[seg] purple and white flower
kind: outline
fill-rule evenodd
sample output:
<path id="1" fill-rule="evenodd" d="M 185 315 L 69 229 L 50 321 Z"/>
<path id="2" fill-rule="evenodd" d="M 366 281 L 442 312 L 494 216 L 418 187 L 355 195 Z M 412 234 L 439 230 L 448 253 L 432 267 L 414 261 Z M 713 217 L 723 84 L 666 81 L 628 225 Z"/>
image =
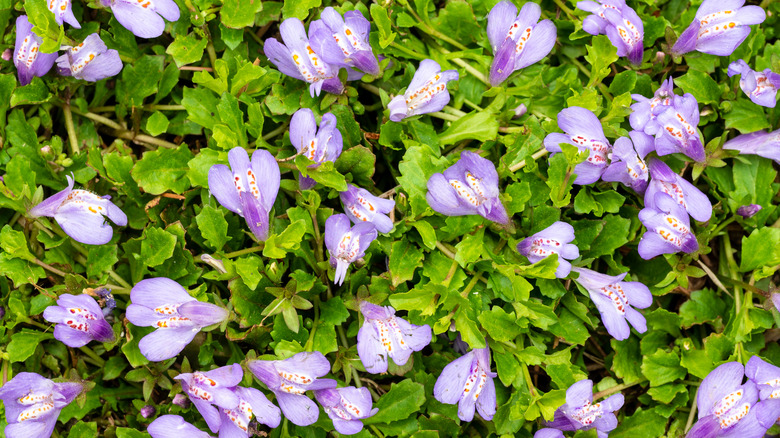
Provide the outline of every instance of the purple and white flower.
<path id="1" fill-rule="evenodd" d="M 705 151 L 697 127 L 700 117 L 697 100 L 689 92 L 682 96 L 674 96 L 670 107 L 659 113 L 656 119 L 660 128 L 656 133 L 655 150 L 659 156 L 675 153 L 683 153 L 695 161 L 700 162 L 706 160 Z"/>
<path id="2" fill-rule="evenodd" d="M 93 340 L 101 342 L 110 342 L 114 340 L 114 335 L 111 325 L 105 321 L 103 313 L 95 299 L 85 294 L 78 295 L 62 294 L 57 301 L 57 305 L 47 307 L 44 311 L 43 316 L 47 321 L 57 324 L 54 330 L 54 338 L 73 348 L 81 347 Z"/>
<path id="3" fill-rule="evenodd" d="M 762 206 L 755 204 L 745 205 L 741 206 L 737 209 L 736 213 L 744 218 L 749 218 L 753 216 L 762 210 Z"/>
<path id="4" fill-rule="evenodd" d="M 654 139 L 642 131 L 630 131 L 628 137 L 621 137 L 616 141 L 612 151 L 611 161 L 602 175 L 602 180 L 610 182 L 620 182 L 631 188 L 639 194 L 644 194 L 648 184 L 649 172 L 645 157 L 654 150 Z"/>
<path id="5" fill-rule="evenodd" d="M 573 271 L 578 273 L 579 277 L 575 281 L 587 290 L 591 298 L 599 311 L 603 323 L 610 335 L 617 340 L 627 339 L 630 335 L 629 323 L 640 333 L 645 333 L 647 329 L 645 317 L 634 308 L 644 309 L 652 305 L 652 295 L 647 286 L 639 282 L 632 282 L 623 281 L 627 273 L 616 276 L 611 276 L 595 272 L 589 269 L 573 267 Z"/>
<path id="6" fill-rule="evenodd" d="M 450 102 L 450 96 L 447 87 L 448 82 L 459 78 L 458 72 L 454 70 L 441 71 L 441 67 L 437 62 L 430 59 L 424 59 L 420 64 L 404 94 L 396 96 L 389 102 L 390 120 L 397 122 L 412 116 L 440 111 Z"/>
<path id="7" fill-rule="evenodd" d="M 380 71 L 378 62 L 369 43 L 370 22 L 364 18 L 360 11 L 355 10 L 345 12 L 343 17 L 332 7 L 326 7 L 321 14 L 321 20 L 317 20 L 311 23 L 309 31 L 311 44 L 315 52 L 321 55 L 325 62 L 335 66 L 356 68 L 361 71 L 374 76 L 378 75 Z M 315 24 L 319 22 L 323 24 Z"/>
<path id="8" fill-rule="evenodd" d="M 759 391 L 759 396 L 761 400 L 776 399 L 780 399 L 780 368 L 769 363 L 758 356 L 752 356 L 745 367 L 745 376 L 754 383 Z"/>
<path id="9" fill-rule="evenodd" d="M 82 28 L 72 12 L 72 4 L 71 0 L 47 0 L 47 8 L 54 14 L 57 24 L 62 25 L 64 21 L 75 28 L 79 29 Z"/>
<path id="10" fill-rule="evenodd" d="M 762 23 L 766 18 L 766 12 L 759 6 L 744 6 L 745 0 L 704 0 L 699 8 L 692 23 L 679 37 L 672 49 L 672 53 L 678 56 L 695 50 L 704 53 L 720 56 L 730 56 L 750 33 L 750 25 Z"/>
<path id="11" fill-rule="evenodd" d="M 657 116 L 672 106 L 675 95 L 673 89 L 674 89 L 673 78 L 669 77 L 667 81 L 663 82 L 659 88 L 654 94 L 653 98 L 649 99 L 639 94 L 632 94 L 632 99 L 638 102 L 631 105 L 632 112 L 629 117 L 630 126 L 635 130 L 642 131 L 648 135 L 655 136 L 661 128 L 657 120 Z"/>
<path id="12" fill-rule="evenodd" d="M 519 14 L 516 7 L 512 2 L 505 0 L 496 4 L 489 13 L 487 31 L 494 57 L 489 76 L 489 80 L 492 86 L 497 86 L 504 82 L 513 72 L 538 62 L 550 53 L 555 44 L 556 38 L 556 29 L 551 20 L 547 19 L 540 21 L 541 9 L 539 5 L 531 2 L 524 4 Z"/>
<path id="13" fill-rule="evenodd" d="M 155 38 L 161 36 L 165 28 L 165 23 L 164 18 L 171 22 L 177 21 L 180 16 L 180 11 L 178 5 L 172 0 L 101 0 L 101 4 L 106 7 L 110 7 L 117 21 L 124 27 L 137 36 L 143 38 Z"/>
<path id="14" fill-rule="evenodd" d="M 133 324 L 140 327 L 151 326 L 157 330 L 142 338 L 139 343 L 140 352 L 149 360 L 157 362 L 169 359 L 179 354 L 202 328 L 223 322 L 229 315 L 227 310 L 216 305 L 196 300 L 180 285 L 171 279 L 161 277 L 142 280 L 132 288 L 130 296 L 131 302 L 126 311 L 126 318 Z"/>
<path id="15" fill-rule="evenodd" d="M 182 373 L 174 378 L 180 381 L 184 391 L 203 417 L 211 431 L 216 433 L 220 429 L 221 421 L 219 409 L 235 409 L 239 404 L 238 397 L 233 390 L 243 379 L 243 371 L 240 364 L 235 363 L 231 365 L 204 372 L 196 371 L 192 373 Z"/>
<path id="16" fill-rule="evenodd" d="M 777 92 L 780 85 L 780 74 L 774 73 L 771 69 L 767 68 L 762 72 L 755 71 L 750 68 L 745 61 L 741 59 L 730 64 L 728 68 L 728 76 L 732 77 L 737 74 L 741 75 L 740 80 L 740 86 L 743 91 L 755 104 L 770 108 L 775 108 L 777 101 Z"/>
<path id="17" fill-rule="evenodd" d="M 281 421 L 281 414 L 280 409 L 271 403 L 263 393 L 254 388 L 238 387 L 233 389 L 234 394 L 238 397 L 238 406 L 230 409 L 220 407 L 219 413 L 221 421 L 219 437 L 238 437 L 247 438 L 253 435 L 250 430 L 249 424 L 253 417 L 260 423 L 273 428 L 277 427 Z"/>
<path id="18" fill-rule="evenodd" d="M 448 216 L 474 215 L 478 214 L 487 219 L 506 226 L 510 220 L 506 210 L 499 198 L 498 175 L 495 166 L 491 161 L 481 157 L 477 154 L 469 151 L 464 151 L 457 162 L 448 168 L 442 173 L 437 173 L 431 176 L 428 181 L 426 198 L 431 208 L 435 211 Z"/>
<path id="19" fill-rule="evenodd" d="M 542 428 L 534 434 L 533 438 L 564 438 L 563 434 L 560 430 L 551 428 Z M 156 436 L 152 438 L 157 438 Z"/>
<path id="20" fill-rule="evenodd" d="M 420 351 L 431 342 L 432 332 L 429 325 L 418 326 L 411 324 L 402 318 L 395 316 L 395 308 L 388 306 L 378 306 L 365 301 L 360 301 L 360 310 L 365 319 L 363 326 L 359 330 L 357 338 L 357 349 L 359 357 L 367 372 L 374 374 L 387 372 L 388 366 L 388 355 L 399 367 L 405 365 L 413 352 Z"/>
<path id="21" fill-rule="evenodd" d="M 780 129 L 772 132 L 759 131 L 747 134 L 740 135 L 728 141 L 723 145 L 723 149 L 728 150 L 737 150 L 741 154 L 757 155 L 766 158 L 771 159 L 780 164 Z"/>
<path id="22" fill-rule="evenodd" d="M 750 380 L 742 384 L 746 369 L 738 362 L 728 362 L 719 366 L 707 375 L 700 385 L 697 396 L 698 420 L 687 434 L 686 438 L 749 437 L 763 437 L 766 432 L 774 423 L 780 413 L 780 405 L 769 401 L 758 403 L 759 393 L 756 383 Z"/>
<path id="23" fill-rule="evenodd" d="M 531 263 L 536 263 L 544 259 L 553 254 L 558 254 L 558 266 L 556 270 L 556 278 L 564 278 L 568 276 L 572 268 L 571 263 L 567 260 L 572 260 L 579 257 L 579 250 L 577 246 L 569 243 L 575 239 L 574 229 L 569 223 L 558 221 L 552 225 L 520 242 L 517 246 L 518 252 L 527 257 Z"/>
<path id="24" fill-rule="evenodd" d="M 325 224 L 325 243 L 330 255 L 330 265 L 335 268 L 334 283 L 341 285 L 345 278 L 349 265 L 363 256 L 371 243 L 377 236 L 377 230 L 371 222 L 361 222 L 351 227 L 349 218 L 344 214 L 337 214 L 329 217 Z"/>
<path id="25" fill-rule="evenodd" d="M 443 369 L 434 386 L 434 396 L 439 402 L 447 404 L 458 404 L 458 417 L 463 421 L 472 421 L 476 409 L 484 420 L 491 421 L 496 411 L 497 403 L 494 379 L 498 374 L 490 371 L 490 349 L 487 347 L 473 350 L 461 357 L 453 361 Z"/>
<path id="26" fill-rule="evenodd" d="M 378 232 L 385 233 L 389 233 L 393 228 L 393 221 L 387 216 L 395 207 L 395 201 L 388 199 L 384 199 L 373 195 L 367 190 L 348 184 L 348 189 L 339 194 L 345 213 L 355 225 L 362 222 L 369 222 L 375 225 Z"/>
<path id="27" fill-rule="evenodd" d="M 77 79 L 93 82 L 117 75 L 122 69 L 123 65 L 117 50 L 108 49 L 96 32 L 86 37 L 85 41 L 67 49 L 66 53 L 56 59 L 59 74 L 66 76 L 72 76 Z"/>
<path id="28" fill-rule="evenodd" d="M 313 111 L 308 108 L 301 108 L 293 116 L 290 123 L 290 140 L 297 152 L 315 163 L 312 167 L 316 167 L 326 161 L 334 162 L 341 154 L 343 147 L 343 138 L 337 127 L 337 118 L 331 113 L 325 113 L 318 128 Z M 315 180 L 301 175 L 299 179 L 300 190 L 309 190 L 317 184 Z"/>
<path id="29" fill-rule="evenodd" d="M 154 438 L 180 438 L 184 437 L 191 438 L 213 438 L 207 433 L 202 431 L 193 425 L 187 422 L 180 415 L 163 415 L 154 420 L 147 428 L 147 432 Z"/>
<path id="30" fill-rule="evenodd" d="M 39 50 L 43 42 L 42 38 L 35 34 L 32 30 L 32 25 L 29 21 L 27 15 L 20 15 L 16 21 L 16 39 L 13 60 L 16 67 L 19 80 L 22 86 L 29 84 L 33 77 L 42 77 L 51 69 L 58 55 L 57 53 L 43 53 Z"/>
<path id="31" fill-rule="evenodd" d="M 644 30 L 642 21 L 633 9 L 625 4 L 624 0 L 600 0 L 600 2 L 590 1 L 580 1 L 576 4 L 578 9 L 594 13 L 583 21 L 583 30 L 593 35 L 606 34 L 612 43 L 617 49 L 618 56 L 627 56 L 631 63 L 638 66 L 642 63 Z"/>
<path id="32" fill-rule="evenodd" d="M 372 408 L 373 403 L 370 393 L 366 387 L 358 388 L 350 386 L 343 388 L 334 388 L 319 390 L 314 392 L 316 398 L 333 422 L 334 427 L 339 434 L 350 435 L 360 432 L 363 428 L 363 424 L 361 420 L 372 416 L 378 412 L 378 408 Z"/>
<path id="33" fill-rule="evenodd" d="M 638 252 L 643 259 L 648 260 L 662 254 L 670 254 L 680 252 L 690 253 L 698 249 L 698 242 L 691 230 L 689 218 L 684 208 L 670 196 L 664 193 L 656 193 L 653 202 L 655 208 L 644 208 L 639 213 L 639 218 L 648 230 L 643 235 L 638 246 Z"/>
<path id="34" fill-rule="evenodd" d="M 68 183 L 68 187 L 38 204 L 29 211 L 29 215 L 34 218 L 43 216 L 53 217 L 63 230 L 67 234 L 78 242 L 93 245 L 101 245 L 109 242 L 113 235 L 113 228 L 105 222 L 106 217 L 119 226 L 127 226 L 127 217 L 116 205 L 111 202 L 108 195 L 102 197 L 83 189 L 73 189 L 74 181 L 71 176 L 66 176 Z"/>
<path id="35" fill-rule="evenodd" d="M 656 194 L 663 193 L 668 195 L 683 208 L 684 208 L 691 217 L 700 222 L 706 222 L 711 218 L 712 212 L 712 205 L 707 196 L 692 184 L 672 171 L 663 161 L 654 158 L 650 160 L 648 164 L 651 176 L 651 180 L 645 195 L 645 208 L 658 209 L 655 203 L 656 199 Z"/>
<path id="36" fill-rule="evenodd" d="M 0 388 L 0 399 L 4 401 L 5 417 L 8 424 L 4 430 L 5 438 L 51 437 L 61 410 L 73 401 L 83 391 L 83 386 L 79 383 L 70 382 L 56 383 L 35 373 L 25 372 L 20 372 Z"/>
<path id="37" fill-rule="evenodd" d="M 596 427 L 599 438 L 604 438 L 617 427 L 617 419 L 614 413 L 624 405 L 624 396 L 620 394 L 615 394 L 597 403 L 593 403 L 593 381 L 586 379 L 575 383 L 566 390 L 566 403 L 556 410 L 552 422 L 548 422 L 545 426 L 563 431 L 589 430 Z"/>
<path id="38" fill-rule="evenodd" d="M 323 390 L 337 387 L 337 382 L 332 379 L 318 379 L 330 371 L 331 366 L 327 359 L 319 352 L 302 352 L 284 360 L 256 360 L 248 363 L 249 370 L 270 389 L 276 396 L 279 406 L 287 419 L 299 426 L 308 426 L 317 421 L 319 413 L 316 403 L 303 394 L 309 390 Z"/>
<path id="39" fill-rule="evenodd" d="M 302 22 L 296 18 L 288 18 L 281 23 L 280 28 L 281 37 L 285 44 L 281 44 L 274 38 L 266 39 L 264 46 L 264 53 L 268 58 L 280 71 L 286 75 L 309 83 L 311 96 L 319 95 L 322 90 L 334 94 L 342 94 L 345 88 L 338 77 L 338 66 L 328 64 L 312 47 Z M 321 27 L 326 27 L 323 23 Z"/>
<path id="40" fill-rule="evenodd" d="M 585 162 L 576 165 L 574 171 L 577 176 L 573 183 L 580 185 L 592 184 L 600 179 L 607 166 L 608 157 L 612 150 L 612 146 L 606 138 L 600 121 L 591 111 L 580 107 L 569 107 L 558 113 L 558 125 L 566 134 L 552 133 L 547 135 L 544 140 L 545 149 L 553 153 L 563 152 L 559 144 L 564 143 L 577 147 L 580 151 L 589 150 L 589 155 Z"/>
<path id="41" fill-rule="evenodd" d="M 244 218 L 255 237 L 263 242 L 268 238 L 269 228 L 269 215 L 274 203 L 280 187 L 280 170 L 275 158 L 266 150 L 256 150 L 253 154 L 250 162 L 248 154 L 243 148 L 237 147 L 229 150 L 228 157 L 230 168 L 222 164 L 213 165 L 210 169 L 208 179 L 210 192 L 214 195 L 222 206 Z"/>

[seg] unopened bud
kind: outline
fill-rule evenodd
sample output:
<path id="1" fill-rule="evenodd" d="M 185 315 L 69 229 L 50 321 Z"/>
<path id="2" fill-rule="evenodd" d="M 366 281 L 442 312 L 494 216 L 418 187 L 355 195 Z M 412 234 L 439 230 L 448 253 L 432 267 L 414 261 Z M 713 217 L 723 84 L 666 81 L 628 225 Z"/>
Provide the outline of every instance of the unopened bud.
<path id="1" fill-rule="evenodd" d="M 148 405 L 143 407 L 140 411 L 141 414 L 144 418 L 148 418 L 152 416 L 156 413 L 156 409 L 152 406 Z"/>
<path id="2" fill-rule="evenodd" d="M 189 407 L 191 403 L 189 399 L 186 395 L 180 393 L 180 394 L 175 395 L 173 400 L 172 403 L 181 407 L 185 409 Z"/>
<path id="3" fill-rule="evenodd" d="M 755 204 L 748 204 L 750 205 L 745 205 L 738 208 L 736 213 L 741 216 L 745 218 L 749 218 L 753 216 L 762 210 L 762 206 Z"/>
<path id="4" fill-rule="evenodd" d="M 2 54 L 2 58 L 4 61 L 8 61 L 11 60 L 12 55 L 12 51 L 9 47 L 8 49 L 5 49 Z"/>
<path id="5" fill-rule="evenodd" d="M 201 255 L 201 260 L 212 267 L 220 273 L 223 274 L 227 272 L 222 261 L 214 258 L 208 254 Z"/>
<path id="6" fill-rule="evenodd" d="M 513 118 L 514 119 L 520 118 L 521 117 L 526 114 L 527 110 L 527 108 L 525 104 L 520 104 L 519 106 L 515 108 L 514 112 L 515 114 Z"/>

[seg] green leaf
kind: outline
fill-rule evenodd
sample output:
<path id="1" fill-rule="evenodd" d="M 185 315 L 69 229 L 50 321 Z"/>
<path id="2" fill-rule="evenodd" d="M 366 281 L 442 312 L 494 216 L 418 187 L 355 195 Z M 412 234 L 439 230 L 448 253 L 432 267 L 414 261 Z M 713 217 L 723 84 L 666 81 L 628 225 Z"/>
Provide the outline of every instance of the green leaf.
<path id="1" fill-rule="evenodd" d="M 243 279 L 246 286 L 250 289 L 255 290 L 263 277 L 261 270 L 263 266 L 262 260 L 258 257 L 253 255 L 239 258 L 233 262 L 237 274 Z"/>
<path id="2" fill-rule="evenodd" d="M 299 248 L 303 237 L 306 231 L 306 222 L 302 218 L 290 224 L 280 235 L 271 234 L 264 244 L 263 254 L 265 257 L 281 259 L 285 257 L 287 252 L 295 250 Z"/>
<path id="3" fill-rule="evenodd" d="M 72 427 L 71 427 L 67 436 L 69 438 L 97 438 L 98 434 L 97 429 L 97 422 L 78 422 Z"/>
<path id="4" fill-rule="evenodd" d="M 423 254 L 421 250 L 413 245 L 407 240 L 397 240 L 392 245 L 389 258 L 389 268 L 393 286 L 396 287 L 404 282 L 412 279 L 416 268 L 420 266 L 423 258 Z"/>
<path id="5" fill-rule="evenodd" d="M 148 133 L 153 136 L 157 136 L 166 132 L 168 128 L 169 124 L 169 120 L 161 111 L 156 111 L 147 119 L 146 123 L 145 128 Z"/>
<path id="6" fill-rule="evenodd" d="M 49 89 L 43 80 L 37 77 L 34 77 L 29 85 L 15 88 L 10 99 L 10 107 L 15 107 L 21 105 L 26 105 L 43 103 L 49 101 L 52 96 Z"/>
<path id="7" fill-rule="evenodd" d="M 167 260 L 172 257 L 177 240 L 176 236 L 169 232 L 160 228 L 154 227 L 148 227 L 145 231 L 141 246 L 141 258 L 146 265 L 151 267 L 160 265 Z"/>
<path id="8" fill-rule="evenodd" d="M 302 175 L 307 176 L 324 185 L 335 189 L 338 191 L 347 191 L 347 184 L 344 176 L 336 170 L 333 162 L 327 161 L 315 167 L 309 167 L 314 163 L 303 155 L 298 155 L 294 161 L 298 169 Z"/>
<path id="9" fill-rule="evenodd" d="M 520 327 L 516 324 L 517 320 L 513 312 L 509 313 L 505 312 L 500 306 L 493 306 L 489 312 L 483 312 L 479 314 L 478 319 L 483 328 L 487 331 L 490 336 L 494 339 L 501 342 L 514 340 L 521 332 Z"/>
<path id="10" fill-rule="evenodd" d="M 499 126 L 497 117 L 493 114 L 487 111 L 473 112 L 453 122 L 449 128 L 439 136 L 440 143 L 443 145 L 453 144 L 468 139 L 473 139 L 479 141 L 495 140 L 498 133 Z"/>
<path id="11" fill-rule="evenodd" d="M 372 3 L 370 9 L 370 15 L 376 25 L 379 32 L 379 43 L 381 48 L 384 49 L 395 39 L 396 33 L 392 31 L 392 23 L 388 15 L 387 10 L 377 3 Z"/>
<path id="12" fill-rule="evenodd" d="M 365 425 L 384 423 L 388 423 L 404 419 L 418 412 L 420 408 L 426 400 L 424 386 L 409 379 L 405 379 L 399 383 L 393 383 L 389 391 L 381 397 L 375 406 L 379 411 L 373 416 L 363 420 Z"/>
<path id="13" fill-rule="evenodd" d="M 5 224 L 0 232 L 0 247 L 13 258 L 20 258 L 29 261 L 35 260 L 35 258 L 29 250 L 24 232 L 13 230 L 10 225 Z"/>
<path id="14" fill-rule="evenodd" d="M 22 329 L 21 332 L 15 333 L 11 336 L 11 340 L 7 347 L 6 351 L 8 355 L 8 359 L 11 363 L 16 362 L 22 362 L 28 359 L 34 353 L 37 346 L 44 340 L 53 338 L 53 334 L 26 329 Z"/>
<path id="15" fill-rule="evenodd" d="M 774 266 L 780 263 L 780 229 L 769 227 L 755 229 L 749 236 L 742 238 L 742 247 L 740 267 L 739 268 L 740 272 L 747 272 L 765 266 Z"/>
<path id="16" fill-rule="evenodd" d="M 158 195 L 170 190 L 175 193 L 181 194 L 190 187 L 190 180 L 186 177 L 189 169 L 188 162 L 194 157 L 186 144 L 182 144 L 178 149 L 169 149 L 161 148 L 154 151 L 146 152 L 141 160 L 136 163 L 131 172 L 132 176 L 141 188 L 148 193 Z"/>
<path id="17" fill-rule="evenodd" d="M 411 206 L 412 215 L 416 217 L 429 208 L 427 201 L 425 197 L 427 192 L 427 182 L 431 175 L 442 171 L 447 159 L 438 157 L 430 147 L 426 145 L 416 145 L 408 148 L 401 162 L 398 166 L 401 175 L 398 179 L 398 182 L 409 197 L 409 202 Z"/>
<path id="18" fill-rule="evenodd" d="M 591 66 L 591 80 L 588 86 L 594 86 L 609 75 L 611 71 L 610 66 L 620 58 L 617 55 L 617 49 L 610 41 L 606 35 L 597 35 L 592 40 L 592 45 L 587 47 L 587 54 L 585 58 Z"/>
<path id="19" fill-rule="evenodd" d="M 725 314 L 726 308 L 726 303 L 721 299 L 710 289 L 705 289 L 692 292 L 689 300 L 682 304 L 679 311 L 683 328 L 689 328 L 694 325 L 708 322 L 712 323 L 720 318 Z"/>
<path id="20" fill-rule="evenodd" d="M 177 67 L 179 67 L 199 61 L 203 58 L 203 54 L 208 42 L 206 39 L 199 38 L 195 32 L 186 35 L 182 34 L 177 34 L 175 40 L 166 48 L 166 53 L 172 56 L 175 62 Z"/>
<path id="21" fill-rule="evenodd" d="M 361 145 L 357 145 L 345 151 L 341 154 L 336 162 L 336 168 L 338 172 L 344 175 L 351 174 L 353 183 L 359 186 L 363 187 L 372 185 L 371 178 L 374 174 L 376 163 L 376 156 L 367 148 Z"/>
<path id="22" fill-rule="evenodd" d="M 122 71 L 122 80 L 117 82 L 117 98 L 126 105 L 132 107 L 143 105 L 145 98 L 152 95 L 158 91 L 158 83 L 162 77 L 164 68 L 162 56 L 151 56 L 145 55 L 131 64 L 125 65 Z"/>
<path id="23" fill-rule="evenodd" d="M 684 378 L 687 374 L 687 370 L 680 365 L 680 358 L 676 352 L 667 352 L 659 349 L 654 353 L 643 358 L 641 368 L 644 375 L 649 381 L 652 387 L 658 386 L 675 381 L 675 380 Z"/>
<path id="24" fill-rule="evenodd" d="M 684 92 L 692 94 L 700 104 L 715 104 L 720 103 L 722 91 L 717 83 L 709 74 L 690 68 L 686 74 L 674 80 L 675 84 L 681 88 Z"/>
<path id="25" fill-rule="evenodd" d="M 220 11 L 221 23 L 228 27 L 238 29 L 254 25 L 255 19 L 255 15 L 263 9 L 263 2 L 260 0 L 234 0 L 222 3 L 222 8 Z M 298 17 L 302 19 L 306 17 Z"/>
<path id="26" fill-rule="evenodd" d="M 87 259 L 87 276 L 91 278 L 98 278 L 105 272 L 111 269 L 118 261 L 117 251 L 118 251 L 117 245 L 113 244 L 106 244 L 104 245 L 99 245 L 89 246 L 89 251 Z"/>
<path id="27" fill-rule="evenodd" d="M 746 99 L 740 99 L 732 103 L 732 108 L 730 112 L 726 113 L 723 117 L 727 129 L 736 129 L 742 134 L 746 134 L 762 130 L 771 127 L 769 120 L 766 116 L 762 107 L 757 105 Z"/>
<path id="28" fill-rule="evenodd" d="M 228 229 L 228 224 L 225 218 L 223 210 L 209 205 L 205 205 L 200 213 L 196 216 L 195 220 L 202 235 L 206 240 L 206 244 L 213 249 L 218 251 L 222 249 L 226 242 L 232 239 L 227 233 Z"/>
<path id="29" fill-rule="evenodd" d="M 615 430 L 609 433 L 611 438 L 626 438 L 649 437 L 658 437 L 663 436 L 665 431 L 668 420 L 668 416 L 663 416 L 652 410 L 643 410 L 636 412 L 630 417 L 622 421 Z"/>

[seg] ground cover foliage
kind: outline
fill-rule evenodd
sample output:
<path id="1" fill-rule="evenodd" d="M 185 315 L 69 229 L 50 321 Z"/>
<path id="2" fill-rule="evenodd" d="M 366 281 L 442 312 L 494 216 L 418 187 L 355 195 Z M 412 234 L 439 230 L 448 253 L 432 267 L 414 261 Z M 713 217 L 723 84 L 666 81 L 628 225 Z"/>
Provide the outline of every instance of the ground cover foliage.
<path id="1" fill-rule="evenodd" d="M 592 379 L 597 398 L 621 392 L 625 397 L 612 437 L 683 436 L 695 419 L 695 395 L 702 378 L 726 361 L 747 362 L 754 354 L 780 365 L 779 316 L 769 297 L 780 260 L 776 170 L 770 159 L 721 149 L 735 135 L 780 128 L 780 112 L 754 104 L 727 74 L 728 64 L 742 58 L 756 70 L 780 71 L 779 2 L 763 1 L 767 17 L 729 57 L 692 52 L 674 60 L 668 48 L 693 19 L 700 1 L 629 1 L 644 23 L 644 62 L 633 68 L 604 35 L 593 37 L 582 30 L 583 12 L 570 2 L 541 0 L 542 15 L 557 27 L 557 42 L 550 55 L 493 88 L 486 81 L 493 57 L 485 30 L 487 14 L 497 1 L 396 0 L 377 2 L 179 0 L 181 17 L 156 39 L 138 39 L 95 1 L 73 3 L 82 29 L 56 25 L 42 1 L 0 1 L 4 48 L 13 47 L 15 18 L 26 12 L 51 50 L 96 32 L 125 63 L 120 75 L 93 83 L 51 74 L 20 87 L 12 61 L 0 61 L 0 84 L 0 296 L 5 315 L 0 326 L 3 384 L 22 371 L 37 372 L 47 378 L 85 382 L 89 390 L 60 414 L 54 437 L 144 437 L 147 425 L 159 415 L 176 414 L 207 431 L 198 410 L 171 403 L 183 391 L 176 375 L 256 359 L 284 359 L 302 351 L 318 351 L 327 356 L 338 384 L 368 387 L 378 410 L 358 436 L 532 436 L 566 400 L 566 389 L 580 379 Z M 715 207 L 708 222 L 691 222 L 700 249 L 643 260 L 636 250 L 644 229 L 638 217 L 644 199 L 620 183 L 573 184 L 572 169 L 586 158 L 572 148 L 551 157 L 544 152 L 543 138 L 559 129 L 555 118 L 562 109 L 576 105 L 596 113 L 610 142 L 628 135 L 631 93 L 650 97 L 667 77 L 698 100 L 706 160 L 695 164 L 680 154 L 663 157 L 665 162 L 706 194 Z M 307 83 L 282 75 L 263 53 L 264 39 L 277 36 L 281 20 L 295 16 L 308 24 L 327 6 L 360 12 L 372 22 L 370 44 L 380 59 L 381 75 L 347 83 L 344 94 L 311 96 Z M 573 226 L 580 255 L 572 264 L 612 275 L 623 273 L 651 288 L 654 303 L 643 311 L 649 329 L 618 342 L 608 334 L 587 291 L 570 280 L 555 278 L 557 257 L 533 265 L 515 249 L 520 241 L 560 220 Z M 139 352 L 139 342 L 152 328 L 132 326 L 125 317 L 131 288 L 142 279 L 166 276 L 188 289 L 191 296 L 229 309 L 229 320 L 200 332 L 181 355 L 152 363 Z M 213 164 L 226 164 L 229 149 L 267 150 L 280 161 L 282 187 L 272 209 L 269 239 L 257 243 L 242 218 L 221 206 L 208 190 L 208 172 Z M 323 241 L 326 218 L 343 211 L 338 195 L 349 183 L 395 200 L 393 231 L 379 235 L 340 286 L 335 285 Z M 428 178 L 452 165 L 468 149 L 496 164 L 502 201 L 513 222 L 504 228 L 477 215 L 448 217 L 432 211 L 426 200 Z M 393 307 L 412 324 L 431 326 L 434 340 L 402 367 L 391 363 L 387 374 L 367 374 L 356 352 L 360 299 Z M 67 236 L 53 220 L 28 216 L 30 207 L 66 187 L 69 174 L 78 186 L 111 198 L 129 218 L 106 245 L 82 245 Z M 469 349 L 490 347 L 499 409 L 492 420 L 459 421 L 456 407 L 435 400 L 433 386 L 446 365 L 462 355 L 453 347 L 458 333 Z M 60 296 L 102 287 L 111 288 L 117 307 L 109 316 L 116 340 L 71 349 L 52 337 L 53 326 L 41 316 Z M 390 123 L 386 104 L 406 88 L 423 58 L 459 72 L 459 79 L 448 84 L 452 99 L 444 111 Z M 335 115 L 345 148 L 336 162 L 311 169 L 307 160 L 296 159 L 288 131 L 291 116 L 301 108 Z M 269 436 L 323 437 L 335 431 L 323 412 L 315 424 L 301 428 L 283 419 L 279 428 L 257 427 Z M 318 183 L 312 190 L 299 190 L 297 175 L 302 170 Z M 749 219 L 736 215 L 737 208 L 752 203 L 763 208 Z M 247 371 L 241 384 L 272 394 Z M 224 271 L 203 260 L 204 253 L 222 262 Z M 523 103 L 529 111 L 518 118 L 514 110 Z M 150 417 L 140 414 L 145 406 L 155 407 Z M 595 438 L 594 429 L 575 436 Z"/>

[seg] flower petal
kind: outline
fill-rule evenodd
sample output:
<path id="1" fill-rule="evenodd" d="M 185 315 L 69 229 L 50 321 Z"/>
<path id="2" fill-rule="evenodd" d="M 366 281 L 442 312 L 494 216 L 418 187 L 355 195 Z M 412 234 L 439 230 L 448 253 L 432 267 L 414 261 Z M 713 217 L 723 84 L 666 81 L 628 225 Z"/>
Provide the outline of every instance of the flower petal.
<path id="1" fill-rule="evenodd" d="M 209 169 L 208 180 L 208 188 L 211 193 L 222 206 L 235 213 L 242 215 L 240 200 L 236 186 L 234 182 L 234 177 L 232 172 L 226 165 L 220 164 L 215 164 Z"/>
<path id="2" fill-rule="evenodd" d="M 473 351 L 451 362 L 443 369 L 434 386 L 434 397 L 439 401 L 446 404 L 454 404 L 458 402 L 462 396 L 466 381 L 468 379 L 472 363 L 474 359 Z"/>
<path id="3" fill-rule="evenodd" d="M 132 303 L 152 309 L 166 305 L 177 304 L 195 300 L 180 284 L 166 277 L 157 277 L 143 280 L 137 283 L 131 290 L 130 298 Z"/>
<path id="4" fill-rule="evenodd" d="M 199 328 L 183 327 L 184 328 L 166 329 L 158 329 L 142 338 L 139 343 L 139 349 L 146 359 L 155 362 L 166 360 L 176 356 L 186 347 L 200 330 Z"/>
<path id="5" fill-rule="evenodd" d="M 298 395 L 282 392 L 277 392 L 276 395 L 279 406 L 287 419 L 294 424 L 300 426 L 308 426 L 316 422 L 319 416 L 319 408 L 315 402 L 303 395 Z"/>

